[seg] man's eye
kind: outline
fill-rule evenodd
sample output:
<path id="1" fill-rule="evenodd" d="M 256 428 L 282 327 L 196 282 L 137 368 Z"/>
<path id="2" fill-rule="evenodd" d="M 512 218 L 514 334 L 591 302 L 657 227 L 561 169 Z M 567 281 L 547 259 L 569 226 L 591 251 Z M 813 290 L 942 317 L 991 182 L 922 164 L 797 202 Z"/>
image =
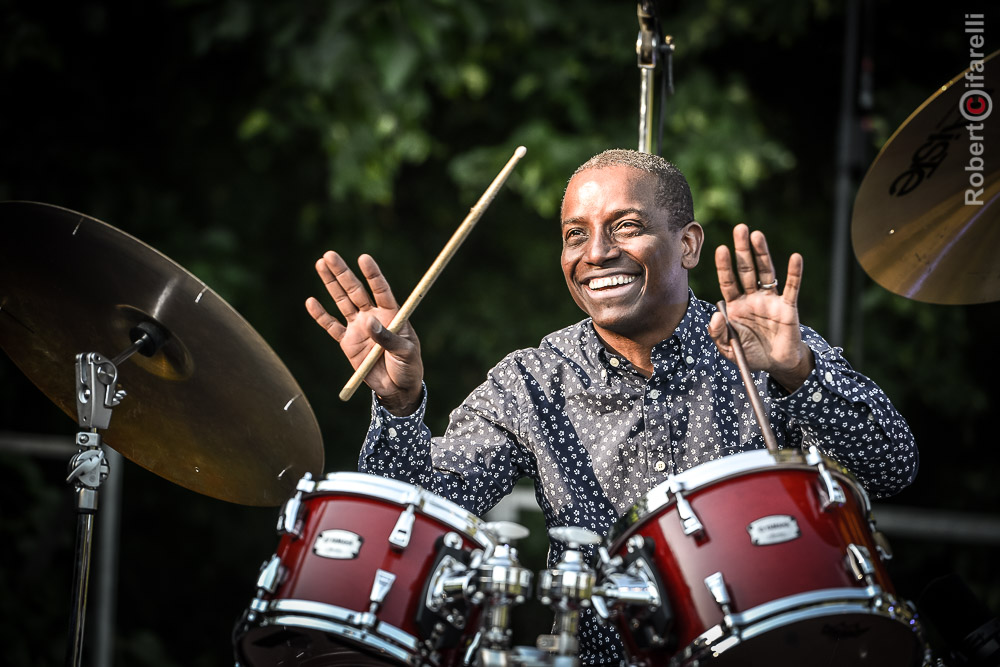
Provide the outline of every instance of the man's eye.
<path id="1" fill-rule="evenodd" d="M 642 227 L 638 222 L 631 220 L 625 220 L 618 223 L 615 227 L 615 232 L 624 232 L 628 233 L 637 231 Z"/>

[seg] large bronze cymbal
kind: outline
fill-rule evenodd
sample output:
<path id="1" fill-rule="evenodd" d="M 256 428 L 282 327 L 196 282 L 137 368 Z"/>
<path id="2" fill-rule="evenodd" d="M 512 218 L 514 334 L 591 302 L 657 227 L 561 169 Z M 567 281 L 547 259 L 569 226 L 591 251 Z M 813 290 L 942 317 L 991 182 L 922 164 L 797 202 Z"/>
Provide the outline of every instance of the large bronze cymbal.
<path id="1" fill-rule="evenodd" d="M 852 234 L 854 251 L 862 267 L 877 283 L 897 294 L 919 301 L 940 304 L 973 304 L 1000 300 L 1000 206 L 996 205 L 1000 189 L 1000 110 L 984 111 L 976 90 L 985 89 L 986 95 L 999 101 L 1000 61 L 993 52 L 984 61 L 981 72 L 972 67 L 956 76 L 925 101 L 896 131 L 873 162 L 858 191 L 853 213 Z"/>
<path id="2" fill-rule="evenodd" d="M 166 344 L 150 358 L 137 353 L 118 366 L 118 382 L 128 395 L 114 411 L 103 439 L 128 459 L 181 486 L 212 497 L 245 505 L 276 506 L 288 498 L 304 472 L 321 473 L 325 459 L 319 429 L 308 401 L 284 364 L 251 326 L 210 288 L 164 255 L 118 229 L 90 217 L 60 207 L 30 202 L 1 202 L 0 207 L 0 345 L 28 377 L 76 422 L 75 361 L 77 353 L 96 352 L 110 359 L 131 346 L 129 332 L 138 322 L 153 321 L 170 332 Z"/>

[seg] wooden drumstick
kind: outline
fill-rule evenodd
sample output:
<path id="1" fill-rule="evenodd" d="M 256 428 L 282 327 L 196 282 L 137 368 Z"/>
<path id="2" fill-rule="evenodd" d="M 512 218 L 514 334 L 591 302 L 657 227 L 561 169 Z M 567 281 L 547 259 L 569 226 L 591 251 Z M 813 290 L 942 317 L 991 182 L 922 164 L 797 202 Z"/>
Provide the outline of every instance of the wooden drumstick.
<path id="1" fill-rule="evenodd" d="M 525 146 L 519 146 L 510 159 L 473 207 L 406 300 L 387 328 L 391 333 L 398 333 L 416 308 L 474 226 L 481 217 L 518 162 L 526 153 Z M 369 353 L 339 394 L 341 401 L 347 401 L 355 393 L 384 351 L 381 345 L 376 344 Z"/>
<path id="2" fill-rule="evenodd" d="M 748 364 L 738 335 L 728 318 L 725 301 L 719 301 L 716 306 L 724 316 L 732 347 L 737 360 L 737 364 L 755 416 L 760 428 L 768 451 L 773 455 L 778 452 L 778 444 L 767 415 L 764 409 L 763 403 L 749 370 Z"/>

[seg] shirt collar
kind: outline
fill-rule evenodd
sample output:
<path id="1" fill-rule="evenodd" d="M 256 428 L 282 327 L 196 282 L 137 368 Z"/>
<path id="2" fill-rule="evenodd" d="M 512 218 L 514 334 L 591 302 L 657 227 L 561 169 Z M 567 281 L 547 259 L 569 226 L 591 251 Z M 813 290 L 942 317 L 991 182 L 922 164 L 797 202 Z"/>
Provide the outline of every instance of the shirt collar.
<path id="1" fill-rule="evenodd" d="M 708 333 L 707 328 L 712 314 L 715 310 L 714 306 L 697 298 L 689 287 L 688 294 L 688 305 L 684 316 L 675 329 L 672 335 L 654 347 L 653 352 L 654 356 L 658 351 L 665 355 L 670 353 L 671 349 L 679 356 L 682 363 L 689 367 L 693 367 L 707 348 L 714 345 Z"/>

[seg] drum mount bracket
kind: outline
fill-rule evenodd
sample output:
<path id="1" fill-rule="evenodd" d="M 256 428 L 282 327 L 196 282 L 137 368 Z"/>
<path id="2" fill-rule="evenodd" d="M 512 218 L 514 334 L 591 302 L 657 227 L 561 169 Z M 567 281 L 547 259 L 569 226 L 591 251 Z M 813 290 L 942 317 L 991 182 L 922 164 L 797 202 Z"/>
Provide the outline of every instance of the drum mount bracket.
<path id="1" fill-rule="evenodd" d="M 669 600 L 660 592 L 666 590 L 656 569 L 649 564 L 655 562 L 655 541 L 635 534 L 626 542 L 627 552 L 624 557 L 617 555 L 612 558 L 603 546 L 598 549 L 601 584 L 594 588 L 593 605 L 600 619 L 606 620 L 615 615 L 622 614 L 633 627 L 635 640 L 642 649 L 672 647 L 676 639 L 672 634 L 674 615 Z"/>
<path id="2" fill-rule="evenodd" d="M 421 598 L 424 602 L 417 607 L 416 620 L 421 636 L 428 637 L 427 644 L 431 652 L 455 646 L 461 640 L 465 622 L 467 605 L 465 595 L 475 568 L 475 561 L 482 557 L 482 551 L 469 552 L 463 549 L 463 540 L 458 533 L 450 532 L 437 539 L 435 546 L 435 561 L 431 569 L 431 574 L 425 583 Z"/>

